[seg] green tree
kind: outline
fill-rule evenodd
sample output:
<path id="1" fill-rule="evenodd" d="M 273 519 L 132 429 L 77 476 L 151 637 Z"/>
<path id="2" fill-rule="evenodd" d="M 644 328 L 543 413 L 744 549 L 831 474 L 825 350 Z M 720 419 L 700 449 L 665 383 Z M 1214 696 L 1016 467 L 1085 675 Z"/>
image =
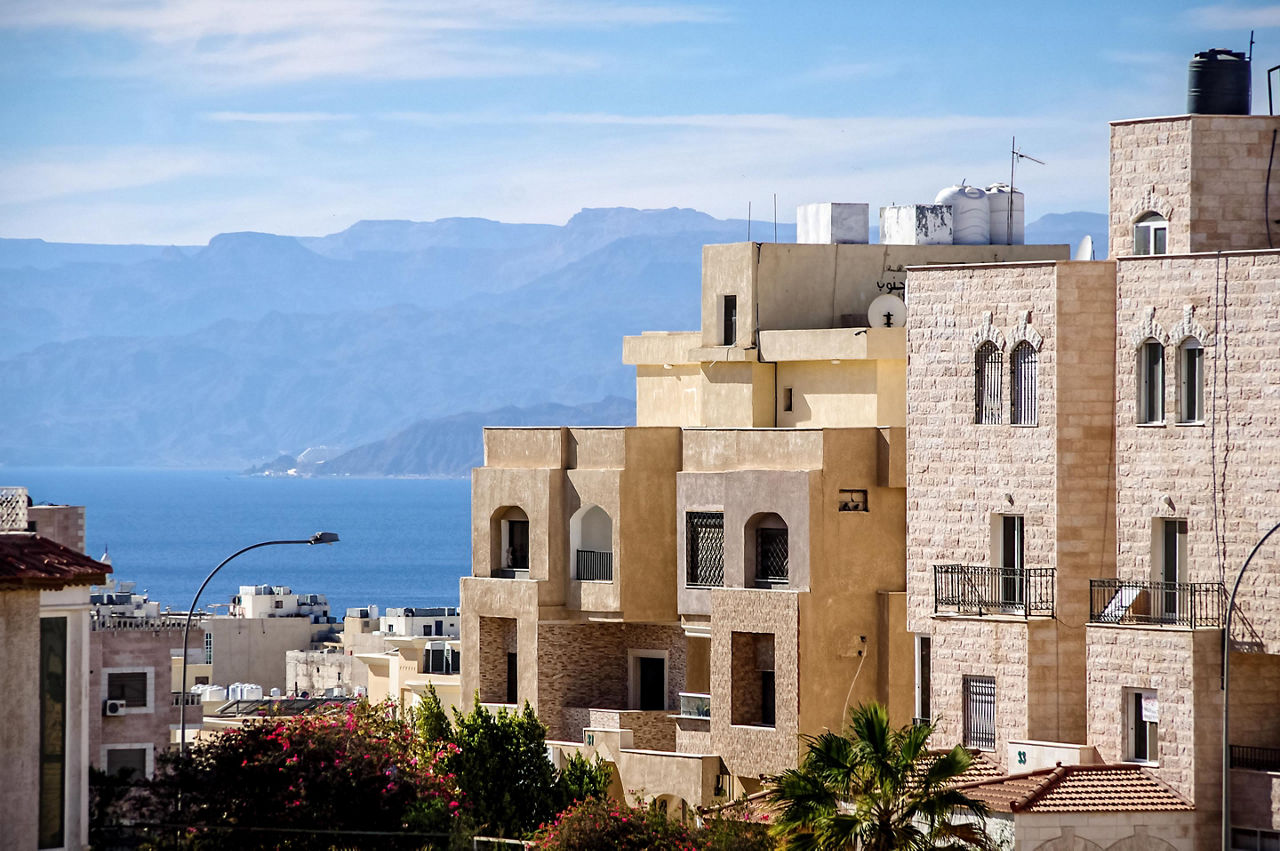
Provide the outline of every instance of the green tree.
<path id="1" fill-rule="evenodd" d="M 943 848 L 991 849 L 992 843 L 984 832 L 987 807 L 954 789 L 954 781 L 971 765 L 972 756 L 960 746 L 936 756 L 926 748 L 933 725 L 915 724 L 898 729 L 891 728 L 886 708 L 873 702 L 851 710 L 849 729 L 843 736 L 832 732 L 803 737 L 808 749 L 799 766 L 768 779 L 766 799 L 777 811 L 772 830 L 791 849 L 860 849 L 864 851 L 917 850 Z"/>
<path id="2" fill-rule="evenodd" d="M 558 799 L 558 809 L 563 810 L 577 802 L 593 798 L 602 798 L 607 795 L 612 782 L 613 772 L 612 766 L 597 756 L 594 760 L 588 760 L 576 751 L 560 769 L 557 780 Z"/>

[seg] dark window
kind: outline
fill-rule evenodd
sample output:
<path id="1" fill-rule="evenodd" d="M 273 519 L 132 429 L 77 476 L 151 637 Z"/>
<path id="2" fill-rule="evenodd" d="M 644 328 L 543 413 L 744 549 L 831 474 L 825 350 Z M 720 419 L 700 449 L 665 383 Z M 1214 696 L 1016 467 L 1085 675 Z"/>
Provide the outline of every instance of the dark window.
<path id="1" fill-rule="evenodd" d="M 994 343 L 985 342 L 975 352 L 975 424 L 999 424 L 1001 420 L 1001 390 L 1003 363 L 1001 352 Z"/>
<path id="2" fill-rule="evenodd" d="M 508 520 L 508 535 L 507 568 L 515 570 L 529 570 L 528 556 L 529 546 L 529 520 Z"/>
<path id="3" fill-rule="evenodd" d="M 1037 353 L 1031 344 L 1025 341 L 1018 344 L 1014 349 L 1011 356 L 1011 423 L 1015 425 L 1037 425 Z"/>
<path id="4" fill-rule="evenodd" d="M 1147 340 L 1140 349 L 1139 388 L 1139 411 L 1138 422 L 1143 423 L 1160 423 L 1164 421 L 1164 346 L 1154 340 Z"/>
<path id="5" fill-rule="evenodd" d="M 146 776 L 146 748 L 112 748 L 107 751 L 106 773 L 113 775 L 125 774 L 126 778 L 140 779 Z"/>
<path id="6" fill-rule="evenodd" d="M 450 673 L 460 673 L 460 651 L 456 650 L 450 650 Z"/>
<path id="7" fill-rule="evenodd" d="M 513 704 L 518 703 L 518 662 L 517 653 L 511 652 L 507 652 L 507 659 L 506 703 Z"/>
<path id="8" fill-rule="evenodd" d="M 722 512 L 688 512 L 686 516 L 687 556 L 687 580 L 689 585 L 723 585 L 724 571 L 724 520 Z"/>
<path id="9" fill-rule="evenodd" d="M 1203 386 L 1203 349 L 1198 341 L 1190 337 L 1180 346 L 1179 371 L 1179 422 L 1199 422 L 1204 420 Z"/>
<path id="10" fill-rule="evenodd" d="M 993 677 L 983 676 L 964 676 L 963 681 L 963 733 L 965 747 L 982 750 L 994 750 L 996 744 L 995 721 L 995 682 Z"/>
<path id="11" fill-rule="evenodd" d="M 761 724 L 768 726 L 775 726 L 775 678 L 774 671 L 768 670 L 759 671 L 760 677 L 761 701 L 760 706 Z"/>
<path id="12" fill-rule="evenodd" d="M 769 583 L 786 583 L 788 579 L 788 530 L 784 528 L 757 528 L 756 541 L 757 580 Z"/>
<path id="13" fill-rule="evenodd" d="M 931 638 L 927 636 L 920 636 L 918 640 L 917 681 L 917 719 L 928 722 L 932 720 L 931 707 Z"/>
<path id="14" fill-rule="evenodd" d="M 639 682 L 638 694 L 639 700 L 639 709 L 643 711 L 656 711 L 666 709 L 665 678 L 665 659 L 658 657 L 641 656 L 636 658 L 638 668 Z"/>
<path id="15" fill-rule="evenodd" d="M 1170 621 L 1177 621 L 1179 614 L 1179 583 L 1185 581 L 1187 548 L 1187 520 L 1167 519 L 1162 521 L 1161 564 L 1161 573 L 1160 580 L 1165 583 L 1161 601 L 1163 619 Z"/>
<path id="16" fill-rule="evenodd" d="M 1024 517 L 1007 515 L 1001 517 L 1001 583 L 1000 598 L 1002 604 L 1019 606 L 1023 604 L 1024 550 Z"/>
<path id="17" fill-rule="evenodd" d="M 723 345 L 730 346 L 734 345 L 737 339 L 736 324 L 736 296 L 729 295 L 723 297 Z"/>
<path id="18" fill-rule="evenodd" d="M 783 391 L 783 410 L 790 413 L 793 409 L 793 389 L 787 386 Z"/>
<path id="19" fill-rule="evenodd" d="M 1129 713 L 1132 746 L 1131 751 L 1131 758 L 1135 760 L 1154 761 L 1158 759 L 1158 712 L 1155 708 L 1157 696 L 1153 692 L 1136 691 L 1131 694 L 1132 703 Z"/>
<path id="20" fill-rule="evenodd" d="M 436 620 L 434 625 L 435 627 L 435 634 L 438 636 L 444 636 L 444 622 L 441 620 Z"/>
<path id="21" fill-rule="evenodd" d="M 446 653 L 445 649 L 431 649 L 430 656 L 429 670 L 433 673 L 446 673 L 445 663 Z"/>
<path id="22" fill-rule="evenodd" d="M 149 703 L 147 683 L 148 677 L 147 672 L 108 673 L 107 695 L 108 699 L 125 701 L 126 705 L 132 707 L 143 707 Z"/>
<path id="23" fill-rule="evenodd" d="M 64 810 L 67 673 L 66 669 L 67 619 L 50 617 L 40 619 L 40 755 L 38 833 L 38 848 L 60 847 L 64 844 Z"/>

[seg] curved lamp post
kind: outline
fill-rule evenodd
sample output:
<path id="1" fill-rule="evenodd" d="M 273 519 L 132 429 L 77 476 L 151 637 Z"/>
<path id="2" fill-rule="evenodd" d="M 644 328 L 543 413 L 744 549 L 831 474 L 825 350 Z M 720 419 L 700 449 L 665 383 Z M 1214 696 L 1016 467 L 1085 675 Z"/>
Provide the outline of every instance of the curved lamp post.
<path id="1" fill-rule="evenodd" d="M 1280 523 L 1276 523 L 1257 543 L 1245 561 L 1236 578 L 1227 606 L 1223 644 L 1223 668 L 1222 681 L 1223 699 L 1222 724 L 1222 851 L 1229 851 L 1231 826 L 1230 803 L 1230 772 L 1229 717 L 1230 682 L 1229 656 L 1231 645 L 1231 627 L 1236 597 L 1244 574 L 1255 555 L 1272 534 L 1280 529 Z"/>
<path id="2" fill-rule="evenodd" d="M 257 543 L 239 550 L 226 558 L 206 577 L 193 598 L 187 614 L 184 631 L 180 705 L 180 754 L 185 754 L 186 746 L 186 735 L 185 712 L 187 700 L 188 645 L 191 622 L 199 597 L 209 582 L 224 566 L 237 557 L 251 550 L 268 546 L 283 545 L 300 545 L 331 544 L 339 541 L 338 533 L 331 532 L 318 532 L 309 539 L 299 540 L 278 540 Z"/>

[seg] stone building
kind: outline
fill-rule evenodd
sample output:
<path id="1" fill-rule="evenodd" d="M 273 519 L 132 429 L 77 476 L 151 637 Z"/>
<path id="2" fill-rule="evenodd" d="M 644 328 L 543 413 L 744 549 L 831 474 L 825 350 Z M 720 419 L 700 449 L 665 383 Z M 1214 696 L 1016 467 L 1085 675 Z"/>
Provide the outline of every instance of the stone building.
<path id="1" fill-rule="evenodd" d="M 1090 747 L 1102 762 L 1137 764 L 1195 807 L 1190 847 L 1217 847 L 1221 823 L 1224 618 L 1227 594 L 1249 552 L 1280 517 L 1280 259 L 1277 191 L 1268 180 L 1280 117 L 1190 115 L 1111 124 L 1110 261 L 915 268 L 908 275 L 907 620 L 917 644 L 919 715 L 936 718 L 940 737 L 988 752 L 1010 772 L 1050 767 L 1021 761 L 1046 742 Z M 1241 583 L 1231 643 L 1230 774 L 1232 848 L 1274 847 L 1280 836 L 1280 606 L 1280 559 L 1273 543 L 1256 558 Z M 1161 848 L 1160 817 L 1142 823 L 1145 839 L 1109 847 Z"/>
<path id="2" fill-rule="evenodd" d="M 823 243 L 710 245 L 703 248 L 702 327 L 693 332 L 649 333 L 625 339 L 622 357 L 637 368 L 637 426 L 624 428 L 498 428 L 484 431 L 485 465 L 472 473 L 473 570 L 461 583 L 462 691 L 492 705 L 533 704 L 559 751 L 577 750 L 609 759 L 617 769 L 616 792 L 655 798 L 673 814 L 759 789 L 759 777 L 796 764 L 800 734 L 842 727 L 846 708 L 871 699 L 884 701 L 900 724 L 913 714 L 912 643 L 905 626 L 906 331 L 875 300 L 900 289 L 910 264 L 1066 259 L 1066 246 L 869 244 Z"/>

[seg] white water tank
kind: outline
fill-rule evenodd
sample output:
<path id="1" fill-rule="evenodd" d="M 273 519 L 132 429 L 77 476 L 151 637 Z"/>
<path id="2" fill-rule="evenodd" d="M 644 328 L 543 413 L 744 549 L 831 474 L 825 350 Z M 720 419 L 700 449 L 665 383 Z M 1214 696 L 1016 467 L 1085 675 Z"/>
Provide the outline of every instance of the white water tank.
<path id="1" fill-rule="evenodd" d="M 986 192 L 978 187 L 955 185 L 941 190 L 935 198 L 935 204 L 943 204 L 952 206 L 953 245 L 985 245 L 990 243 L 991 214 Z"/>
<path id="2" fill-rule="evenodd" d="M 241 685 L 241 700 L 259 700 L 263 699 L 263 689 L 261 685 L 255 684 L 246 684 Z"/>
<path id="3" fill-rule="evenodd" d="M 1024 223 L 1025 215 L 1025 205 L 1023 192 L 1011 189 L 1008 184 L 996 183 L 987 187 L 986 191 L 990 207 L 990 244 L 1011 244 L 1020 245 L 1025 243 Z M 1012 217 L 1009 216 L 1012 207 Z"/>
<path id="4" fill-rule="evenodd" d="M 226 688 L 218 685 L 210 685 L 205 688 L 202 700 L 212 702 L 225 702 L 228 696 L 228 692 Z"/>

